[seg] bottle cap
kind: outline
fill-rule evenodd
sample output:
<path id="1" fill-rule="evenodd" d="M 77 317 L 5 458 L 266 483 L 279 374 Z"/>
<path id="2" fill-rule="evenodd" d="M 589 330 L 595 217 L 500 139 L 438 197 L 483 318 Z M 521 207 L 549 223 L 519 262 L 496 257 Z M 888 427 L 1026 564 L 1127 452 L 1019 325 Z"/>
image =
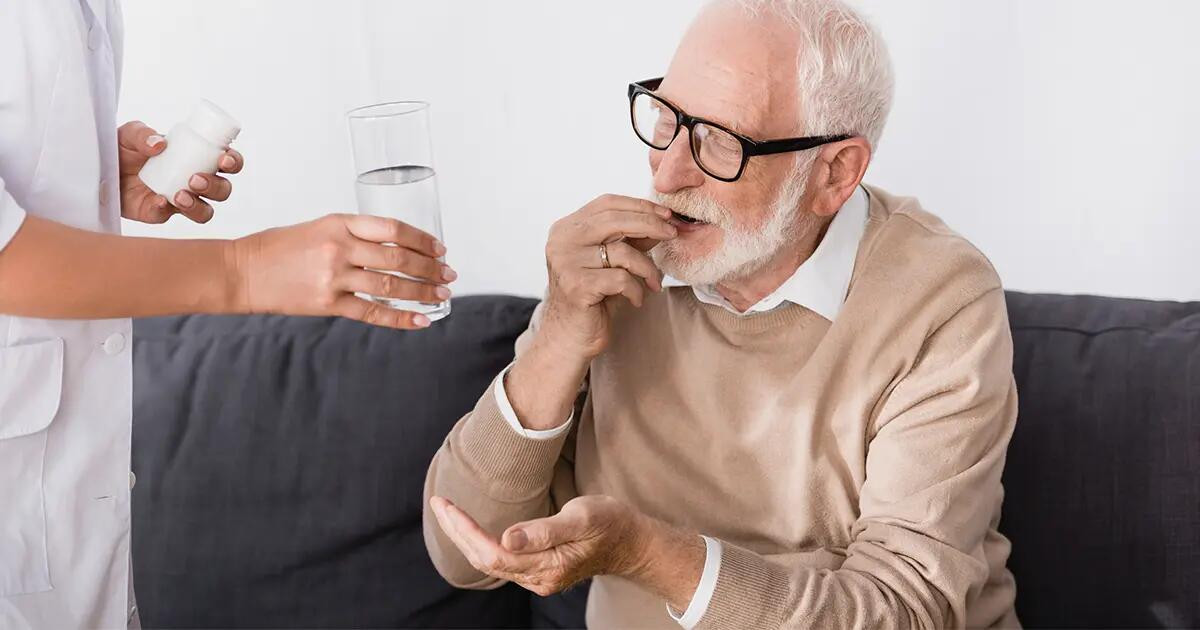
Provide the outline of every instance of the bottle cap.
<path id="1" fill-rule="evenodd" d="M 201 99 L 193 109 L 186 124 L 202 137 L 211 142 L 222 147 L 227 147 L 237 137 L 241 129 L 240 125 L 233 117 L 216 105 L 207 100 Z"/>

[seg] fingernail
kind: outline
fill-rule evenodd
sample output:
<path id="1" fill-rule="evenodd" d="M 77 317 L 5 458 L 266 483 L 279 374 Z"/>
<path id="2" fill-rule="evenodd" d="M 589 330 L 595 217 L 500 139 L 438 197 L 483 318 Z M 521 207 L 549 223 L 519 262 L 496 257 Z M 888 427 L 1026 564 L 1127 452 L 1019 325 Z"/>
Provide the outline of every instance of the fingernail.
<path id="1" fill-rule="evenodd" d="M 528 538 L 526 533 L 522 530 L 517 529 L 509 533 L 509 549 L 513 551 L 519 551 L 527 546 Z"/>
<path id="2" fill-rule="evenodd" d="M 220 160 L 220 166 L 226 169 L 230 169 L 236 166 L 236 161 L 232 156 L 226 155 Z"/>
<path id="3" fill-rule="evenodd" d="M 146 138 L 146 143 L 149 147 L 153 148 L 164 142 L 164 138 L 159 135 L 152 135 Z"/>
<path id="4" fill-rule="evenodd" d="M 418 314 L 414 316 L 413 321 L 414 325 L 419 328 L 425 328 L 429 326 L 431 322 L 425 315 Z"/>
<path id="5" fill-rule="evenodd" d="M 660 207 L 656 210 L 658 214 L 665 219 L 672 217 L 672 211 L 669 209 L 664 207 Z"/>
<path id="6" fill-rule="evenodd" d="M 452 269 L 448 266 L 443 268 L 442 277 L 447 282 L 452 282 L 458 278 L 458 274 Z"/>
<path id="7" fill-rule="evenodd" d="M 446 246 L 439 241 L 434 241 L 433 250 L 436 256 L 440 257 L 445 255 L 447 251 Z"/>
<path id="8" fill-rule="evenodd" d="M 437 297 L 441 300 L 446 300 L 450 298 L 451 292 L 448 288 L 444 287 L 437 287 L 435 292 Z"/>
<path id="9" fill-rule="evenodd" d="M 194 190 L 201 191 L 207 189 L 208 185 L 207 180 L 198 174 L 193 174 L 189 180 L 189 187 Z"/>
<path id="10" fill-rule="evenodd" d="M 678 234 L 678 230 L 672 225 L 668 225 L 668 233 L 673 237 L 677 236 Z"/>
<path id="11" fill-rule="evenodd" d="M 191 196 L 181 191 L 175 197 L 175 204 L 180 207 L 185 208 L 191 208 L 194 202 Z"/>

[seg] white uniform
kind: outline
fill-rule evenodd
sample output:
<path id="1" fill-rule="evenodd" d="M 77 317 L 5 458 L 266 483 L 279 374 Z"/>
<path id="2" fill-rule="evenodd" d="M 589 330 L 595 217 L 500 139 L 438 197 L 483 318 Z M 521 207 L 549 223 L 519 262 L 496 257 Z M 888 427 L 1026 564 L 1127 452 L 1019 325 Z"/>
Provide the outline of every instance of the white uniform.
<path id="1" fill-rule="evenodd" d="M 135 618 L 130 576 L 131 321 L 127 320 L 56 321 L 0 315 L 0 628 L 123 628 Z M 0 0 L 0 248 L 7 246 L 28 213 L 87 230 L 117 233 L 120 229 L 115 113 L 121 53 L 121 16 L 117 0 Z"/>

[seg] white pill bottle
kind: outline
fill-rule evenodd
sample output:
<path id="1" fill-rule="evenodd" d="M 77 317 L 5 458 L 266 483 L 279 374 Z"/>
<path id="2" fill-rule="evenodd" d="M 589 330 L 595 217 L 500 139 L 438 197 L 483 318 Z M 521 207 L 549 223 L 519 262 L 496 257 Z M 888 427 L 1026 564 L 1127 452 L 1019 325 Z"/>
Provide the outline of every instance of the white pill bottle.
<path id="1" fill-rule="evenodd" d="M 200 173 L 213 174 L 217 172 L 220 158 L 241 130 L 240 124 L 221 108 L 207 100 L 199 100 L 187 119 L 171 128 L 166 137 L 167 147 L 164 152 L 149 159 L 144 165 L 139 174 L 140 179 L 153 191 L 165 197 L 173 204 L 176 192 L 189 189 L 188 181 L 193 174 Z"/>

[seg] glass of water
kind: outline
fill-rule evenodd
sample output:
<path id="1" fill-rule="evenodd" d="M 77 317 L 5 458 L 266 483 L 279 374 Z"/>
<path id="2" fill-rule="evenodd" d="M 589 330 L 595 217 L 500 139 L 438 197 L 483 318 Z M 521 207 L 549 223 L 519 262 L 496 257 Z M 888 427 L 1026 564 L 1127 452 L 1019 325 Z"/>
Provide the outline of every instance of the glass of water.
<path id="1" fill-rule="evenodd" d="M 433 162 L 428 102 L 392 102 L 356 108 L 348 113 L 356 176 L 356 194 L 359 213 L 397 219 L 442 240 L 443 234 L 436 175 Z M 397 309 L 425 314 L 433 322 L 450 315 L 450 301 L 439 304 L 429 304 L 391 298 L 360 296 Z M 397 272 L 398 276 L 409 277 Z"/>

